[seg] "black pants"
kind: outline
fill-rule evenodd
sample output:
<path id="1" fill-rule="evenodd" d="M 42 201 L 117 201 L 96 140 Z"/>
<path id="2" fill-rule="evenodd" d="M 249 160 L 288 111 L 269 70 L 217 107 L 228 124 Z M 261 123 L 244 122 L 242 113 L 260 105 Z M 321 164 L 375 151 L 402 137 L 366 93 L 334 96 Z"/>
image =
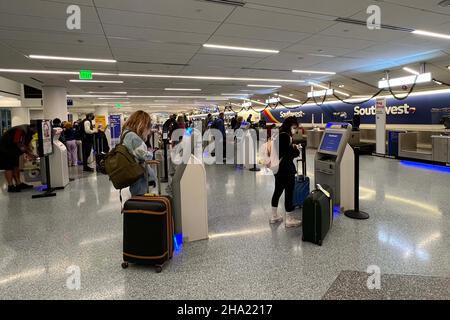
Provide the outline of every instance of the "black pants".
<path id="1" fill-rule="evenodd" d="M 92 147 L 93 147 L 93 143 L 92 138 L 84 138 L 82 141 L 82 148 L 83 162 L 83 166 L 84 168 L 88 168 L 88 159 L 91 153 Z"/>
<path id="2" fill-rule="evenodd" d="M 278 207 L 279 200 L 284 190 L 285 196 L 285 208 L 286 212 L 290 212 L 294 211 L 293 200 L 293 194 L 295 183 L 295 175 L 275 175 L 275 188 L 272 199 L 271 203 L 272 207 Z"/>

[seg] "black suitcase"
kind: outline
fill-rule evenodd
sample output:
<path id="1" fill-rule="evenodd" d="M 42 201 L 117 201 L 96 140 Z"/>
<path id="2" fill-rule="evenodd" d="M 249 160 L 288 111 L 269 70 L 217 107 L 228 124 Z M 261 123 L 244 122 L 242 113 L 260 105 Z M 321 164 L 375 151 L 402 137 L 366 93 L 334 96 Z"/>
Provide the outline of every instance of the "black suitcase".
<path id="1" fill-rule="evenodd" d="M 101 140 L 103 139 L 100 135 L 96 134 L 94 138 L 95 158 L 96 164 L 96 168 L 97 172 L 99 172 L 103 174 L 107 174 L 106 171 L 105 164 L 105 160 L 109 151 L 109 147 L 105 148 L 107 149 L 105 151 L 104 142 Z"/>
<path id="2" fill-rule="evenodd" d="M 170 197 L 162 196 L 144 195 L 146 196 L 134 196 L 125 202 L 123 210 L 123 259 L 122 268 L 128 268 L 128 262 L 151 265 L 155 267 L 158 273 L 162 271 L 163 264 L 173 256 L 174 245 L 173 242 L 174 230 L 171 201 Z"/>
<path id="3" fill-rule="evenodd" d="M 333 214 L 332 191 L 330 187 L 317 185 L 316 189 L 312 191 L 305 201 L 303 206 L 302 229 L 303 231 L 302 240 L 317 244 L 321 246 L 324 239 L 331 227 L 333 222 Z"/>

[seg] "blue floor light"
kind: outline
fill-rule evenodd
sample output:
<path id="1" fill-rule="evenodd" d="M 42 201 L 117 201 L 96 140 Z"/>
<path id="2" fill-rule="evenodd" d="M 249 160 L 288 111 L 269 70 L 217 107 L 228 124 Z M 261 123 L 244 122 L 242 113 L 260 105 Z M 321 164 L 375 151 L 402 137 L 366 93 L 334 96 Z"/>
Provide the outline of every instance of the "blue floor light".
<path id="1" fill-rule="evenodd" d="M 433 171 L 438 172 L 442 172 L 450 174 L 450 167 L 448 167 L 441 165 L 422 163 L 410 161 L 409 161 L 404 160 L 400 161 L 400 164 L 406 167 L 422 170 Z"/>
<path id="2" fill-rule="evenodd" d="M 181 234 L 175 234 L 173 238 L 174 244 L 174 250 L 175 252 L 179 252 L 181 250 L 183 242 L 183 235 Z"/>

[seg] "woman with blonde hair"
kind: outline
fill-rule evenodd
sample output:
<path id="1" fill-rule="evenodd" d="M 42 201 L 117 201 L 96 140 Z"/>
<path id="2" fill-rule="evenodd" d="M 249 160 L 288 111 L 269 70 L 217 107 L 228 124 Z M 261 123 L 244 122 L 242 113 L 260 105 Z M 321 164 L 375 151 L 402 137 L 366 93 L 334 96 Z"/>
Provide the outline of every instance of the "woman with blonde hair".
<path id="1" fill-rule="evenodd" d="M 66 148 L 67 146 L 68 158 L 69 166 L 77 166 L 78 164 L 78 149 L 76 141 L 76 131 L 71 122 L 65 122 L 64 127 L 64 133 Z"/>
<path id="2" fill-rule="evenodd" d="M 153 159 L 153 152 L 149 151 L 145 142 L 147 141 L 151 133 L 151 118 L 149 114 L 141 110 L 140 110 L 133 113 L 127 120 L 124 125 L 124 129 L 122 134 L 123 144 L 135 158 L 137 162 L 141 164 L 148 173 L 143 175 L 140 179 L 130 186 L 130 191 L 132 195 L 142 195 L 148 192 L 149 180 L 151 185 L 156 186 L 156 176 L 154 170 L 147 165 L 145 161 Z"/>

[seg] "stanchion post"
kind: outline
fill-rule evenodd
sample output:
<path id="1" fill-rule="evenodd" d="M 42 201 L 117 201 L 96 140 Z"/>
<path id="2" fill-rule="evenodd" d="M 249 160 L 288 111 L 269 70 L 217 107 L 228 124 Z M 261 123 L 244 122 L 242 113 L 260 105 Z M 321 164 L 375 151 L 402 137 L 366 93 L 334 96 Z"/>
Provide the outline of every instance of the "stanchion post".
<path id="1" fill-rule="evenodd" d="M 167 145 L 168 141 L 167 139 L 163 139 L 164 151 L 164 177 L 161 178 L 161 182 L 166 183 L 168 182 L 168 150 Z"/>
<path id="2" fill-rule="evenodd" d="M 358 147 L 353 147 L 355 159 L 354 170 L 355 170 L 354 177 L 354 209 L 352 210 L 348 210 L 344 212 L 345 216 L 346 216 L 353 219 L 364 220 L 369 218 L 369 214 L 360 210 L 359 205 L 359 184 L 360 176 L 359 178 L 360 166 L 360 148 Z"/>
<path id="3" fill-rule="evenodd" d="M 253 168 L 250 168 L 249 171 L 256 172 L 258 172 L 262 170 L 256 166 L 258 165 L 256 164 L 257 160 L 257 147 L 259 138 L 259 134 L 258 130 L 254 130 L 256 131 L 256 142 L 255 140 L 253 144 L 254 146 L 254 163 Z M 252 140 L 253 142 L 253 139 Z"/>

